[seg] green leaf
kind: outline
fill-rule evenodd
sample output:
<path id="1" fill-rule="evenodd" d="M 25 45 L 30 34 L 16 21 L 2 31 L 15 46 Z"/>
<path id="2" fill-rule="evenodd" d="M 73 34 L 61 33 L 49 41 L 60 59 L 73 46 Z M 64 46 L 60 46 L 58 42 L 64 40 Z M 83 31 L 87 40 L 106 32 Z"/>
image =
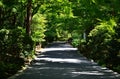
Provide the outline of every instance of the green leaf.
<path id="1" fill-rule="evenodd" d="M 1 0 L 0 2 L 0 7 L 3 7 L 4 6 Z"/>
<path id="2" fill-rule="evenodd" d="M 16 13 L 17 11 L 17 9 L 16 8 L 12 8 L 12 12 Z"/>

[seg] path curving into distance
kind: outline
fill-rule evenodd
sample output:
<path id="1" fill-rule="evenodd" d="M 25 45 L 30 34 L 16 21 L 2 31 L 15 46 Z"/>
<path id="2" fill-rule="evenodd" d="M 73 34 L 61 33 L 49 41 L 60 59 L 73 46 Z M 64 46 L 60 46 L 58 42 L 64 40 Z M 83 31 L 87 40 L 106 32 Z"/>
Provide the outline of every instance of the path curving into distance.
<path id="1" fill-rule="evenodd" d="M 72 46 L 66 43 L 62 42 L 56 42 L 49 44 L 47 47 L 42 50 L 42 54 L 39 54 L 37 58 L 33 61 L 31 65 L 29 65 L 27 69 L 20 74 L 12 77 L 8 79 L 120 79 L 120 74 L 118 74 L 104 67 L 99 66 L 99 65 L 94 62 L 92 62 L 85 57 L 78 53 L 77 49 L 72 47 Z"/>

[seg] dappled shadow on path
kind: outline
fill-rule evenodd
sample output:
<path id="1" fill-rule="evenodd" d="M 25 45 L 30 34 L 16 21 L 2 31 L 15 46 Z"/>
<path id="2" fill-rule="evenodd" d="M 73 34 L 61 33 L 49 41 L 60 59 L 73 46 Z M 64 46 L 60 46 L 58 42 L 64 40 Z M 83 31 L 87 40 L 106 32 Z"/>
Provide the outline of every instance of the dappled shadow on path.
<path id="1" fill-rule="evenodd" d="M 112 71 L 105 68 L 99 66 L 95 63 L 90 61 L 85 57 L 84 57 L 80 54 L 77 53 L 77 49 L 76 48 L 72 48 L 69 44 L 61 43 L 53 43 L 55 44 L 51 44 L 51 46 L 47 46 L 49 47 L 42 50 L 42 54 L 38 55 L 38 57 L 31 63 L 33 64 L 29 66 L 27 70 L 26 70 L 20 75 L 15 78 L 17 79 L 120 79 L 119 74 L 112 72 Z"/>

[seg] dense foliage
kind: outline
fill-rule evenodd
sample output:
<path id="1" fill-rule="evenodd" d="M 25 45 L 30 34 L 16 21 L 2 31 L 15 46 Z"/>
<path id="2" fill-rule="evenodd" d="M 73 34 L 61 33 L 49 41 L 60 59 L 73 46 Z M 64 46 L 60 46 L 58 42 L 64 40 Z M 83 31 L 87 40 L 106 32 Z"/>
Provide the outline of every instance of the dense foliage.
<path id="1" fill-rule="evenodd" d="M 120 20 L 120 4 L 119 6 L 120 1 L 118 0 L 10 0 L 0 0 L 0 75 L 1 73 L 0 79 L 4 79 L 8 76 L 10 76 L 15 73 L 25 64 L 26 60 L 27 58 L 27 60 L 34 57 L 35 53 L 35 46 L 38 45 L 42 45 L 52 41 L 72 39 L 72 43 L 71 43 L 74 47 L 78 47 L 82 54 L 83 54 L 89 58 L 93 59 L 100 64 L 104 66 L 106 66 L 114 70 L 119 72 L 120 70 L 120 61 L 119 63 L 120 57 Z"/>
<path id="2" fill-rule="evenodd" d="M 84 41 L 82 39 L 79 46 L 79 49 L 81 52 L 82 53 L 89 58 L 93 59 L 100 64 L 104 66 L 106 66 L 118 72 L 120 71 L 120 48 L 120 41 L 119 32 L 118 30 L 120 26 L 119 25 L 119 14 L 120 10 L 118 2 L 119 3 L 120 1 L 118 0 L 108 0 L 110 1 L 102 0 L 89 0 L 89 2 L 86 0 L 78 0 L 80 1 L 76 3 L 80 4 L 74 7 L 77 7 L 74 12 L 76 16 L 77 16 L 81 17 L 83 21 L 82 25 L 82 29 L 84 29 L 84 33 L 86 34 Z M 79 10 L 78 11 L 78 12 L 75 11 Z M 78 13 L 79 11 L 79 15 Z"/>

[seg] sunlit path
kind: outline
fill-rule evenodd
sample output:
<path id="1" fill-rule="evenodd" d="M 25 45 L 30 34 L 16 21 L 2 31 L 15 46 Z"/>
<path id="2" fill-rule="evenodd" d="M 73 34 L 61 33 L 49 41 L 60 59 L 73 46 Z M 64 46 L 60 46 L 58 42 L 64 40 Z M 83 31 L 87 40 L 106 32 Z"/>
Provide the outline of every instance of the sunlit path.
<path id="1" fill-rule="evenodd" d="M 10 79 L 120 79 L 120 78 L 119 74 L 116 73 L 103 67 L 98 66 L 96 63 L 90 61 L 77 52 L 77 49 L 75 48 L 73 48 L 68 44 L 61 42 L 56 42 L 51 44 L 46 48 L 42 50 L 42 54 L 38 55 L 38 56 L 28 68 L 22 73 Z"/>

